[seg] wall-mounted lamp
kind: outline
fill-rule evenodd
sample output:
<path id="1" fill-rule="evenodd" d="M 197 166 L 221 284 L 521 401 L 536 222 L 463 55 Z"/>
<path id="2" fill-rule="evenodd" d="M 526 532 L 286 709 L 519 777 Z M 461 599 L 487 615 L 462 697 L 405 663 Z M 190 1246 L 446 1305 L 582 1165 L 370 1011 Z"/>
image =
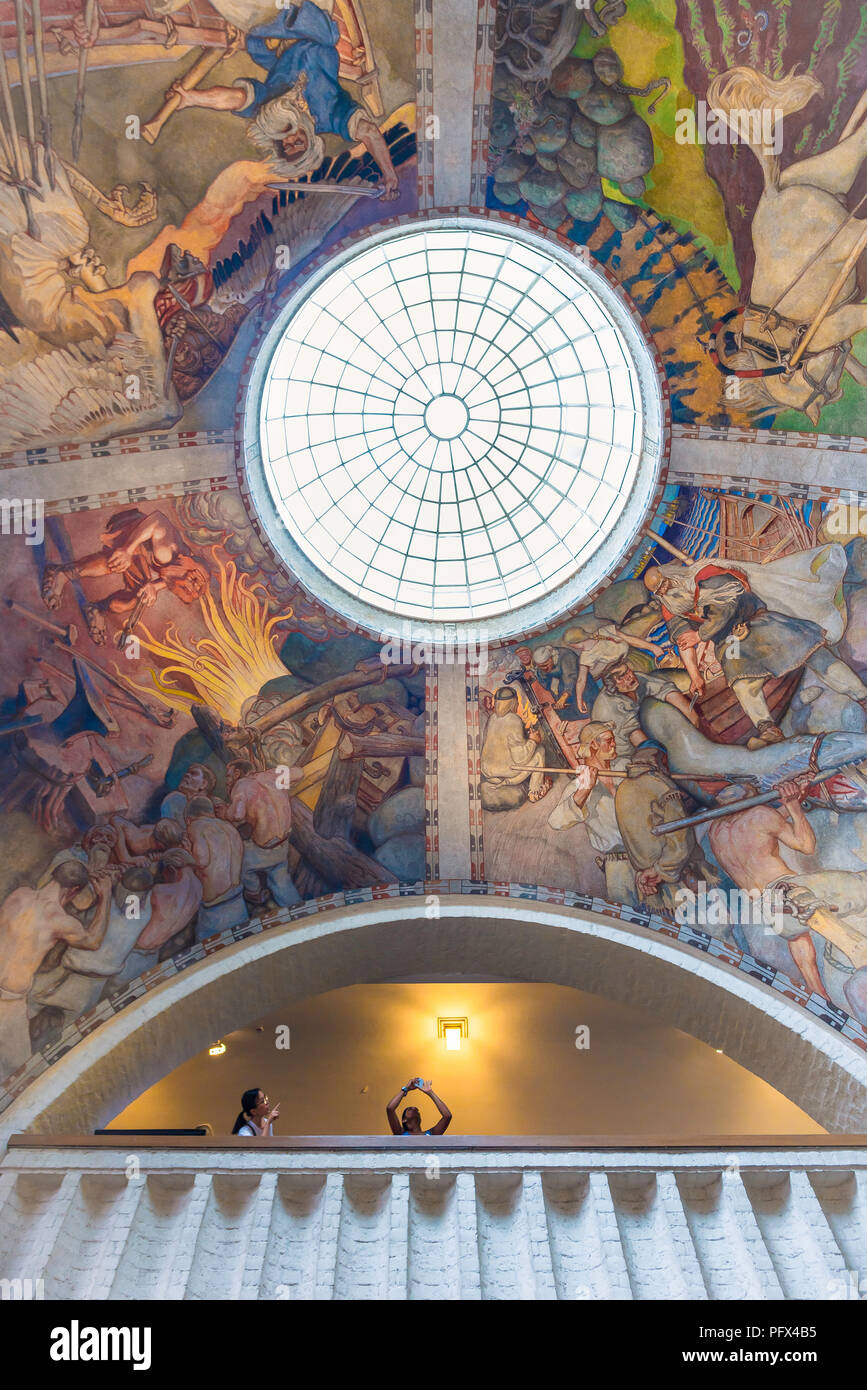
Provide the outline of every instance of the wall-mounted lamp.
<path id="1" fill-rule="evenodd" d="M 437 1018 L 437 1037 L 445 1040 L 446 1050 L 459 1050 L 463 1039 L 468 1037 L 468 1018 Z"/>
<path id="2" fill-rule="evenodd" d="M 227 1049 L 225 1042 L 219 1040 L 209 1048 L 209 1056 L 216 1057 L 223 1055 Z"/>

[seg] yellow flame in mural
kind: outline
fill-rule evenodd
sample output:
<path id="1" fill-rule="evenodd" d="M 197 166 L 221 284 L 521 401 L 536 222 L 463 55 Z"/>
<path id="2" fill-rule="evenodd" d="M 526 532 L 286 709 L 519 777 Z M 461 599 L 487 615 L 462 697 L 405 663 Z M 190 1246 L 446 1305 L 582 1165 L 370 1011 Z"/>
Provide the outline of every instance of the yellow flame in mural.
<path id="1" fill-rule="evenodd" d="M 293 617 L 292 607 L 279 616 L 268 617 L 267 591 L 261 583 L 251 583 L 246 575 L 238 575 L 234 561 L 225 563 L 213 552 L 219 572 L 219 597 L 208 590 L 199 600 L 200 615 L 210 636 L 184 641 L 175 623 L 169 625 L 161 642 L 142 624 L 141 647 L 168 663 L 150 673 L 159 701 L 173 710 L 188 712 L 192 704 L 205 702 L 229 723 L 239 724 L 244 702 L 257 695 L 267 681 L 287 675 L 287 669 L 274 652 L 275 628 Z M 125 677 L 128 683 L 143 694 L 153 695 L 154 691 Z M 184 688 L 176 682 L 179 677 L 184 678 Z"/>
<path id="2" fill-rule="evenodd" d="M 515 691 L 518 702 L 518 713 L 524 724 L 525 728 L 529 729 L 535 726 L 538 722 L 538 716 L 533 710 L 528 699 L 524 695 L 519 685 L 517 683 L 512 687 Z"/>

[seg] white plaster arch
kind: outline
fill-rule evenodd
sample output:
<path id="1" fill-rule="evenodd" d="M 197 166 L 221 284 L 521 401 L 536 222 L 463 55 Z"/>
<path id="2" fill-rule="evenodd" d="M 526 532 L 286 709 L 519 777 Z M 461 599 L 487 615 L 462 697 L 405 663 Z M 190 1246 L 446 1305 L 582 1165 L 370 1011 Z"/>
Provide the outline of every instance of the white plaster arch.
<path id="1" fill-rule="evenodd" d="M 559 984 L 590 991 L 634 1007 L 713 1046 L 769 1083 L 832 1132 L 859 1132 L 867 1123 L 867 1055 L 779 992 L 736 969 L 655 932 L 593 912 L 523 900 L 455 894 L 435 899 L 439 916 L 427 917 L 424 897 L 381 901 L 334 910 L 249 938 L 219 952 L 155 988 L 102 1025 L 32 1083 L 0 1118 L 0 1144 L 13 1132 L 85 1134 L 102 1125 L 156 1081 L 222 1035 L 294 1001 L 348 985 L 428 973 L 486 975 Z"/>

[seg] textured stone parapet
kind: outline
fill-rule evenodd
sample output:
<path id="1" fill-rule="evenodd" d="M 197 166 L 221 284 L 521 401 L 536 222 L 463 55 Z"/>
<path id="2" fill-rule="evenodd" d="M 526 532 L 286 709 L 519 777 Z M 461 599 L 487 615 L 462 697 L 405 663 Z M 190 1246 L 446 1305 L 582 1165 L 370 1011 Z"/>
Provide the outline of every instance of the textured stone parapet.
<path id="1" fill-rule="evenodd" d="M 13 1147 L 0 1166 L 0 1294 L 5 1300 L 39 1286 L 47 1299 L 403 1300 L 407 1299 L 716 1300 L 771 1299 L 844 1300 L 867 1294 L 867 1147 L 618 1150 L 454 1149 L 417 1145 L 389 1149 L 225 1147 L 139 1148 L 131 1138 L 127 1148 Z"/>

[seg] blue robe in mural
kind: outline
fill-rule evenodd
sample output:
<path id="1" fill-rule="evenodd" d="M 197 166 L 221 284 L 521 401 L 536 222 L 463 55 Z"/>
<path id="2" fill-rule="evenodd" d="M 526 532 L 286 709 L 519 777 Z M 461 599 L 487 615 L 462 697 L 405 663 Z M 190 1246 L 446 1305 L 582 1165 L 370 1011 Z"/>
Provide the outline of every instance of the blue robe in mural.
<path id="1" fill-rule="evenodd" d="M 244 79 L 236 84 L 245 86 L 253 92 L 251 101 L 235 114 L 247 118 L 254 116 L 263 104 L 280 96 L 292 88 L 303 73 L 307 76 L 304 97 L 318 133 L 332 132 L 350 141 L 349 121 L 360 109 L 338 81 L 339 61 L 336 45 L 340 36 L 337 23 L 309 0 L 299 5 L 293 5 L 273 20 L 250 30 L 245 46 L 252 59 L 267 72 L 266 80 Z"/>

